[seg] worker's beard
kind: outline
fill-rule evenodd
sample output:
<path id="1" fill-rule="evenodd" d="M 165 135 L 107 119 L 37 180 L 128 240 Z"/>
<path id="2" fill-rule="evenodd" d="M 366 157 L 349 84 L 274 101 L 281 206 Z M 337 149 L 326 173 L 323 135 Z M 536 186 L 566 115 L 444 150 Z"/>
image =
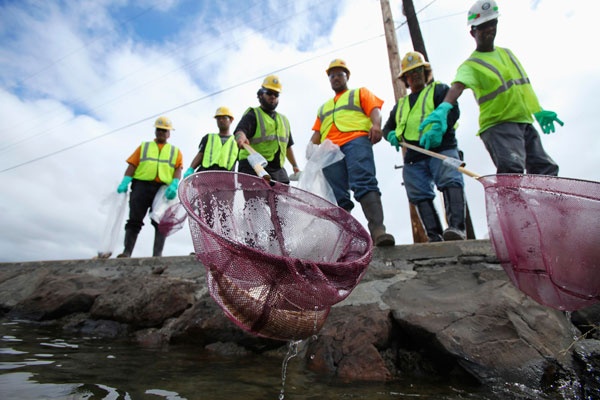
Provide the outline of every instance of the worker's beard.
<path id="1" fill-rule="evenodd" d="M 260 96 L 259 99 L 260 104 L 262 109 L 268 112 L 274 112 L 278 105 L 276 101 L 274 104 L 272 104 L 265 100 L 263 96 Z"/>

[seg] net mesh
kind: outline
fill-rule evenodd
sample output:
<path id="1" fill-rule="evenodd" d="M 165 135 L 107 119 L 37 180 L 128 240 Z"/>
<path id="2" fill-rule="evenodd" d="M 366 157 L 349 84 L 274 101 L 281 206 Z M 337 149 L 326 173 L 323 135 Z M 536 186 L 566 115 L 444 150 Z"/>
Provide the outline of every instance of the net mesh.
<path id="1" fill-rule="evenodd" d="M 344 210 L 317 196 L 297 188 L 277 183 L 272 186 L 264 180 L 250 175 L 217 171 L 207 171 L 191 175 L 180 184 L 179 197 L 189 216 L 189 223 L 196 256 L 207 268 L 207 282 L 211 295 L 233 322 L 250 333 L 265 337 L 284 340 L 307 338 L 320 330 L 332 306 L 346 298 L 364 275 L 371 259 L 372 245 L 370 236 L 361 224 Z"/>
<path id="2" fill-rule="evenodd" d="M 486 199 L 486 208 L 490 238 L 500 262 L 514 284 L 521 290 L 542 304 L 561 310 L 572 311 L 588 306 L 600 301 L 600 204 L 600 183 L 596 182 L 537 175 L 501 174 L 479 178 L 485 187 Z"/>

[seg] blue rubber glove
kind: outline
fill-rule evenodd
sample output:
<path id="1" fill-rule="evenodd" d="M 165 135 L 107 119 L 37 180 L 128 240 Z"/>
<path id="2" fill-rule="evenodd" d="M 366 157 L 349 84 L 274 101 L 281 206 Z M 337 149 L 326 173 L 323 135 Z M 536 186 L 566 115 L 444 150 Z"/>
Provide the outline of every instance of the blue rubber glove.
<path id="1" fill-rule="evenodd" d="M 426 149 L 429 149 L 437 147 L 441 144 L 443 136 L 447 129 L 447 120 L 449 111 L 454 107 L 451 103 L 443 102 L 432 112 L 431 112 L 419 126 L 419 132 L 422 133 L 431 124 L 431 128 L 421 135 L 420 141 L 420 145 Z"/>
<path id="2" fill-rule="evenodd" d="M 132 177 L 130 176 L 124 176 L 122 180 L 117 189 L 117 192 L 120 193 L 124 193 L 128 191 L 128 186 L 131 181 L 132 181 Z"/>
<path id="3" fill-rule="evenodd" d="M 386 138 L 386 139 L 390 144 L 390 145 L 395 147 L 398 152 L 400 146 L 398 138 L 397 138 L 395 130 L 393 130 L 389 132 Z"/>
<path id="4" fill-rule="evenodd" d="M 184 178 L 184 179 L 188 177 L 190 175 L 194 173 L 194 168 L 190 167 L 185 171 L 183 178 Z"/>
<path id="5" fill-rule="evenodd" d="M 542 110 L 534 114 L 534 115 L 542 130 L 544 134 L 548 134 L 555 131 L 554 122 L 556 122 L 562 126 L 564 126 L 564 124 L 561 120 L 557 118 L 557 114 L 555 112 L 546 110 Z"/>
<path id="6" fill-rule="evenodd" d="M 174 178 L 171 183 L 167 188 L 165 192 L 165 197 L 169 200 L 171 200 L 175 198 L 177 194 L 177 191 L 179 180 L 178 178 Z"/>

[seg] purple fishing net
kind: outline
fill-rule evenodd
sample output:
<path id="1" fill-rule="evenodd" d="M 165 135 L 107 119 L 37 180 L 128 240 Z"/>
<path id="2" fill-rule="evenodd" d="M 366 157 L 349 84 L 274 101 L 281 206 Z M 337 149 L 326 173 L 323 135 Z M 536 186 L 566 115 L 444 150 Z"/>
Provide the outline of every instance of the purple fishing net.
<path id="1" fill-rule="evenodd" d="M 540 303 L 561 310 L 571 311 L 592 305 L 600 300 L 600 183 L 596 182 L 548 176 L 534 175 L 501 174 L 483 177 L 478 180 L 485 186 L 487 216 L 490 238 L 499 260 L 513 283 L 522 291 Z"/>
<path id="2" fill-rule="evenodd" d="M 230 172 L 207 171 L 188 176 L 179 186 L 179 197 L 189 216 L 190 228 L 197 257 L 207 269 L 207 281 L 211 295 L 232 321 L 245 330 L 256 335 L 283 340 L 302 339 L 317 333 L 325 321 L 331 306 L 346 298 L 364 275 L 372 257 L 372 244 L 370 236 L 361 224 L 344 210 L 322 198 L 300 189 L 278 183 L 271 184 L 258 177 Z"/>

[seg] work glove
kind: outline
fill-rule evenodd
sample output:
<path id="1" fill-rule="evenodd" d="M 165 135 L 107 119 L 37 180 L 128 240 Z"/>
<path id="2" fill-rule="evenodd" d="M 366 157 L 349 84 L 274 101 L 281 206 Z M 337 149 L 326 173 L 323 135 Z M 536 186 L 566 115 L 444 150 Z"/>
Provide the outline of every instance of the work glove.
<path id="1" fill-rule="evenodd" d="M 171 200 L 175 198 L 177 194 L 177 191 L 179 180 L 178 178 L 174 178 L 171 183 L 167 188 L 165 192 L 165 196 L 167 200 Z"/>
<path id="2" fill-rule="evenodd" d="M 194 168 L 190 167 L 185 171 L 183 178 L 184 178 L 184 179 L 188 177 L 190 175 L 194 173 Z"/>
<path id="3" fill-rule="evenodd" d="M 564 126 L 564 124 L 561 120 L 557 118 L 557 115 L 554 111 L 543 110 L 533 114 L 534 115 L 542 130 L 544 134 L 548 134 L 554 132 L 555 132 L 554 122 L 556 122 L 562 126 Z"/>
<path id="4" fill-rule="evenodd" d="M 443 102 L 432 112 L 431 112 L 419 126 L 419 131 L 422 135 L 420 139 L 420 145 L 426 149 L 430 149 L 438 146 L 441 144 L 443 136 L 447 129 L 447 120 L 449 111 L 453 108 L 453 105 L 447 102 Z M 430 125 L 432 126 L 427 132 L 423 133 L 423 131 Z"/>
<path id="5" fill-rule="evenodd" d="M 128 186 L 131 181 L 132 181 L 132 177 L 130 176 L 124 176 L 122 180 L 117 189 L 117 193 L 124 193 L 128 191 Z"/>
<path id="6" fill-rule="evenodd" d="M 398 152 L 400 146 L 398 138 L 397 138 L 395 130 L 393 130 L 389 132 L 386 138 L 386 139 L 390 144 L 390 145 L 395 147 Z"/>

